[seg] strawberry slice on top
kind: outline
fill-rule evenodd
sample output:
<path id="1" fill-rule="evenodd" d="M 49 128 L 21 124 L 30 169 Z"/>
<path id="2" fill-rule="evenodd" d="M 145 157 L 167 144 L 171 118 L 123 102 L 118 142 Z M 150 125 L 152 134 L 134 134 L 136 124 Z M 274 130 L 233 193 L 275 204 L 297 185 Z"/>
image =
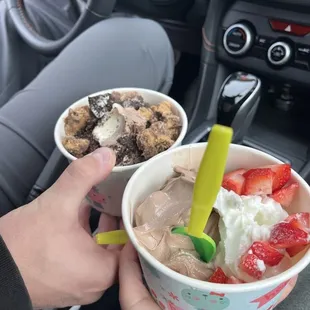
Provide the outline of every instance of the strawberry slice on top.
<path id="1" fill-rule="evenodd" d="M 276 201 L 280 203 L 283 208 L 289 208 L 292 203 L 297 192 L 299 187 L 299 184 L 296 182 L 293 183 L 276 191 L 271 195 L 269 196 L 272 198 Z"/>
<path id="2" fill-rule="evenodd" d="M 239 169 L 234 171 L 233 171 L 226 174 L 224 176 L 222 184 L 222 187 L 229 191 L 234 191 L 236 194 L 241 195 L 243 188 L 245 178 L 243 177 L 243 173 L 247 172 L 246 171 L 245 169 Z"/>
<path id="3" fill-rule="evenodd" d="M 294 221 L 290 221 L 292 222 L 282 222 L 275 225 L 274 226 L 271 232 L 269 242 L 273 247 L 281 249 L 282 248 L 286 248 L 284 249 L 290 248 L 296 246 L 300 246 L 309 244 L 309 234 L 305 231 L 302 229 L 297 228 L 294 223 Z"/>
<path id="4" fill-rule="evenodd" d="M 215 283 L 224 284 L 227 282 L 228 278 L 225 274 L 223 270 L 219 267 L 217 267 L 215 271 L 211 276 L 208 281 L 209 282 Z"/>
<path id="5" fill-rule="evenodd" d="M 310 213 L 304 212 L 299 212 L 301 213 L 296 213 L 289 216 L 289 217 L 284 221 L 289 223 L 294 227 L 303 230 L 309 233 L 310 231 Z M 290 257 L 293 257 L 299 253 L 306 249 L 307 245 L 298 245 L 291 247 L 286 249 L 286 250 Z"/>
<path id="6" fill-rule="evenodd" d="M 273 183 L 273 192 L 280 189 L 290 180 L 291 176 L 291 166 L 288 164 L 275 164 L 277 165 L 272 165 L 264 167 L 265 168 L 269 168 L 275 173 Z"/>
<path id="7" fill-rule="evenodd" d="M 285 221 L 286 222 L 290 223 L 295 227 L 304 230 L 308 232 L 310 227 L 310 213 L 306 212 L 299 212 L 301 213 L 296 213 L 289 216 Z"/>
<path id="8" fill-rule="evenodd" d="M 250 253 L 246 253 L 246 254 L 242 256 L 239 266 L 240 269 L 252 277 L 258 280 L 261 279 L 261 278 L 266 270 L 266 267 L 263 261 L 259 259 L 256 255 L 252 254 L 251 255 L 251 250 Z"/>
<path id="9" fill-rule="evenodd" d="M 272 247 L 268 242 L 261 241 L 257 241 L 252 244 L 252 245 L 249 251 L 258 257 L 258 259 L 262 260 L 266 265 L 271 267 L 274 266 L 278 265 L 283 258 L 284 254 L 279 252 L 276 248 Z"/>
<path id="10" fill-rule="evenodd" d="M 243 191 L 243 195 L 268 195 L 272 193 L 273 181 L 275 173 L 269 168 L 257 168 L 255 169 L 251 169 L 244 173 L 243 175 L 245 179 Z"/>
<path id="11" fill-rule="evenodd" d="M 301 245 L 296 245 L 298 246 L 294 246 L 287 249 L 286 250 L 290 257 L 294 257 L 295 256 L 307 248 L 307 246 L 305 245 L 299 246 Z"/>

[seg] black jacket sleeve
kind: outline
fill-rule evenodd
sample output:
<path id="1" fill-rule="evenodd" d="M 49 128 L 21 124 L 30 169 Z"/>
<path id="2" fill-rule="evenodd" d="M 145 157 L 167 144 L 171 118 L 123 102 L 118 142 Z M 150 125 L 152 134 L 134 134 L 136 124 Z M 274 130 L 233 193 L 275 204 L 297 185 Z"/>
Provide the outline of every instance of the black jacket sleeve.
<path id="1" fill-rule="evenodd" d="M 32 307 L 29 295 L 23 280 L 19 271 L 4 241 L 0 235 L 0 310 L 32 310 Z"/>

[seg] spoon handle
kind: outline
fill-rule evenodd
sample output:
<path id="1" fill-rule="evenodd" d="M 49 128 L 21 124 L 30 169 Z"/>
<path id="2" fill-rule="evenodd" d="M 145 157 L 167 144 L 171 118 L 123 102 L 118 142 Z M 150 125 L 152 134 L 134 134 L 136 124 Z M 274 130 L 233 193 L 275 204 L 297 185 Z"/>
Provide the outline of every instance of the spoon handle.
<path id="1" fill-rule="evenodd" d="M 209 136 L 208 143 L 201 162 L 194 187 L 193 199 L 192 203 L 190 219 L 188 229 L 188 233 L 193 236 L 200 238 L 201 237 L 212 210 L 222 183 L 222 180 L 224 175 L 229 149 L 233 134 L 232 128 L 219 125 L 214 125 Z"/>
<path id="2" fill-rule="evenodd" d="M 125 230 L 114 230 L 116 231 L 112 231 L 100 233 L 96 234 L 95 236 L 97 244 L 102 245 L 121 245 L 126 244 L 126 243 L 128 240 L 128 236 Z"/>

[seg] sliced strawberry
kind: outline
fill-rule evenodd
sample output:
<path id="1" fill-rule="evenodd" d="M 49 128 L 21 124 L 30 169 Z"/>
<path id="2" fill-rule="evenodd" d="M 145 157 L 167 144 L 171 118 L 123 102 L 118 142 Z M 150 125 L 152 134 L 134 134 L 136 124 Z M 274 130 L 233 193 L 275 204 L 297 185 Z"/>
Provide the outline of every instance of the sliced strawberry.
<path id="1" fill-rule="evenodd" d="M 288 248 L 299 245 L 306 245 L 309 243 L 308 238 L 308 233 L 301 229 L 295 227 L 294 223 L 281 222 L 281 223 L 275 225 L 272 230 L 270 235 L 270 239 L 269 241 L 271 245 L 277 248 Z"/>
<path id="2" fill-rule="evenodd" d="M 242 168 L 235 170 L 231 172 L 229 172 L 224 175 L 224 179 L 226 178 L 230 178 L 236 175 L 243 175 L 247 170 L 243 168 Z"/>
<path id="3" fill-rule="evenodd" d="M 279 190 L 274 192 L 270 197 L 272 198 L 276 201 L 280 203 L 283 208 L 287 208 L 291 205 L 299 187 L 299 184 L 295 182 L 287 186 L 282 188 Z"/>
<path id="4" fill-rule="evenodd" d="M 222 183 L 222 187 L 229 191 L 233 191 L 239 195 L 241 195 L 243 189 L 244 181 L 243 173 L 247 172 L 246 171 L 245 169 L 240 169 L 233 171 L 224 175 L 223 181 Z"/>
<path id="5" fill-rule="evenodd" d="M 253 243 L 250 249 L 251 252 L 255 255 L 267 265 L 270 266 L 274 266 L 278 265 L 285 255 L 281 253 L 267 242 L 259 241 Z"/>
<path id="6" fill-rule="evenodd" d="M 260 168 L 256 169 L 252 169 L 243 174 L 245 178 L 245 180 L 243 192 L 244 195 L 267 195 L 272 193 L 272 188 L 274 173 L 270 168 Z"/>
<path id="7" fill-rule="evenodd" d="M 294 246 L 287 249 L 286 250 L 290 257 L 293 257 L 307 248 L 307 246 L 303 245 L 296 245 L 298 246 Z"/>
<path id="8" fill-rule="evenodd" d="M 289 216 L 285 221 L 291 223 L 295 227 L 303 230 L 308 231 L 310 227 L 310 213 L 306 212 L 302 212 L 300 213 L 296 213 Z"/>
<path id="9" fill-rule="evenodd" d="M 281 188 L 290 180 L 291 176 L 291 166 L 288 164 L 279 164 L 275 165 L 272 165 L 264 167 L 265 168 L 270 168 L 275 174 L 273 182 L 273 191 L 279 190 Z"/>
<path id="10" fill-rule="evenodd" d="M 231 278 L 230 276 L 226 282 L 226 284 L 239 284 L 246 283 L 233 276 L 231 276 Z"/>
<path id="11" fill-rule="evenodd" d="M 216 283 L 225 284 L 228 278 L 220 267 L 219 266 L 211 276 L 208 281 L 214 283 Z"/>
<path id="12" fill-rule="evenodd" d="M 227 180 L 223 180 L 222 187 L 229 191 L 234 191 L 236 194 L 241 195 L 243 190 L 244 180 L 245 180 L 243 176 L 241 175 L 237 175 L 232 178 Z"/>
<path id="13" fill-rule="evenodd" d="M 263 261 L 258 259 L 257 255 L 247 253 L 243 256 L 242 257 L 239 266 L 240 269 L 252 277 L 258 279 L 260 279 L 264 273 L 266 269 L 266 268 Z"/>

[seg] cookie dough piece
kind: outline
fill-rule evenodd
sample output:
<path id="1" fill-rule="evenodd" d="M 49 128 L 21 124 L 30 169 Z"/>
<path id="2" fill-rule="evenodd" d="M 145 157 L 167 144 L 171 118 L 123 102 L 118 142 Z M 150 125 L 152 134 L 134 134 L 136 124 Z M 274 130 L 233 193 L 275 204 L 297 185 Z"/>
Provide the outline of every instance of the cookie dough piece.
<path id="1" fill-rule="evenodd" d="M 154 113 L 152 109 L 147 107 L 141 107 L 138 111 L 138 112 L 141 116 L 142 117 L 148 121 L 151 121 L 154 117 Z"/>
<path id="2" fill-rule="evenodd" d="M 153 105 L 151 108 L 154 112 L 159 114 L 163 117 L 173 114 L 172 107 L 171 103 L 167 101 L 163 101 L 158 105 Z"/>
<path id="3" fill-rule="evenodd" d="M 88 121 L 91 117 L 90 114 L 90 110 L 88 106 L 84 106 L 77 108 L 73 109 L 69 109 L 69 112 L 67 117 L 65 118 L 64 123 L 64 128 L 66 135 L 71 136 L 75 135 L 78 131 L 82 130 L 86 125 Z"/>
<path id="4" fill-rule="evenodd" d="M 148 159 L 166 150 L 172 146 L 174 142 L 170 137 L 170 133 L 167 133 L 167 129 L 165 123 L 161 122 L 155 122 L 151 126 L 140 133 L 137 137 L 137 144 L 145 159 Z"/>
<path id="5" fill-rule="evenodd" d="M 86 152 L 89 147 L 90 143 L 90 141 L 86 139 L 78 139 L 74 137 L 64 137 L 62 141 L 63 145 L 67 151 L 76 157 L 80 157 Z"/>
<path id="6" fill-rule="evenodd" d="M 168 135 L 169 135 L 172 140 L 177 140 L 178 137 L 180 133 L 181 126 L 181 122 L 179 117 L 175 115 L 171 114 L 166 116 L 163 121 L 165 123 L 167 130 Z"/>

